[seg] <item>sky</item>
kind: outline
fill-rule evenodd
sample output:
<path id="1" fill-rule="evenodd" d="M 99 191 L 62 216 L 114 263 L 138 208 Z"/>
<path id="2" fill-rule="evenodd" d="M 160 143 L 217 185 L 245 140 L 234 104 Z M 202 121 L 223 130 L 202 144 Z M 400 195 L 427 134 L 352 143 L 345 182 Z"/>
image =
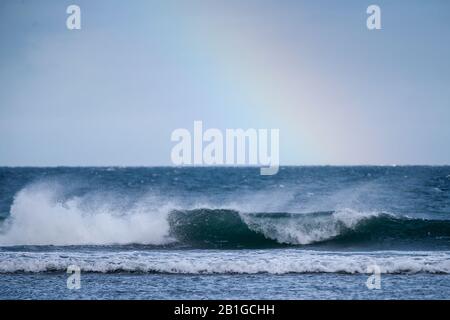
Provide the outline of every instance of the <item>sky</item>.
<path id="1" fill-rule="evenodd" d="M 171 165 L 170 153 L 174 144 L 170 139 L 172 131 L 178 128 L 193 130 L 193 121 L 201 120 L 205 128 L 280 129 L 280 161 L 282 165 L 319 165 L 450 164 L 450 0 L 388 0 L 296 1 L 284 0 L 155 0 L 149 1 L 85 0 L 1 0 L 0 5 L 0 166 L 144 166 Z M 66 7 L 76 3 L 81 9 L 81 30 L 68 30 Z M 377 4 L 381 9 L 381 30 L 367 30 L 367 6 Z"/>

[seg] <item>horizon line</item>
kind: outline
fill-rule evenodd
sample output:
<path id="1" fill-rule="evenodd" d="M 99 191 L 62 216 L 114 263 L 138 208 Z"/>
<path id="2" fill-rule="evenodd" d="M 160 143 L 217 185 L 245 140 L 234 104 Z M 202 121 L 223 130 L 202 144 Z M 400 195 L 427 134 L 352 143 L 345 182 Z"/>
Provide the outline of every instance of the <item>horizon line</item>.
<path id="1" fill-rule="evenodd" d="M 0 168 L 181 168 L 250 168 L 257 168 L 268 167 L 263 165 L 0 165 Z M 289 164 L 287 165 L 279 165 L 279 168 L 288 167 L 445 167 L 450 166 L 450 164 Z"/>

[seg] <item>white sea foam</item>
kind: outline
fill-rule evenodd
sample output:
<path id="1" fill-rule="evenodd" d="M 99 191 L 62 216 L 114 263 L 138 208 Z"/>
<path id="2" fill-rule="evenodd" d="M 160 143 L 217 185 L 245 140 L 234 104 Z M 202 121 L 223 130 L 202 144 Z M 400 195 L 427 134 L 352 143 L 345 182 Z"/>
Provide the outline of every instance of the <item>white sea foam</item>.
<path id="1" fill-rule="evenodd" d="M 450 252 L 397 252 L 345 253 L 312 251 L 291 249 L 287 250 L 278 249 L 276 250 L 212 251 L 188 250 L 104 252 L 95 251 L 91 252 L 0 252 L 0 273 L 65 271 L 69 265 L 76 265 L 80 267 L 82 272 L 97 272 L 101 273 L 120 272 L 164 273 L 183 274 L 250 274 L 265 273 L 276 274 L 299 273 L 333 273 L 362 274 L 367 272 L 367 267 L 376 264 L 381 268 L 381 272 L 390 274 L 405 273 L 435 273 L 450 274 Z"/>
<path id="2" fill-rule="evenodd" d="M 261 219 L 260 217 L 249 214 L 241 214 L 241 217 L 250 228 L 255 231 L 264 234 L 267 238 L 275 240 L 282 243 L 297 245 L 303 245 L 330 239 L 339 235 L 345 230 L 354 228 L 359 222 L 380 215 L 376 212 L 360 212 L 350 209 L 343 209 L 328 215 L 314 215 L 298 214 L 296 219 L 286 219 L 282 220 L 277 218 L 272 219 L 268 218 Z"/>
<path id="3" fill-rule="evenodd" d="M 91 244 L 95 245 L 139 243 L 144 244 L 163 244 L 174 240 L 168 237 L 169 227 L 166 217 L 169 210 L 168 205 L 157 208 L 148 206 L 148 202 L 137 202 L 125 212 L 105 204 L 85 206 L 83 198 L 73 197 L 64 200 L 60 200 L 55 190 L 46 186 L 37 185 L 22 190 L 16 195 L 10 211 L 10 216 L 6 222 L 0 235 L 0 245 L 72 245 Z"/>

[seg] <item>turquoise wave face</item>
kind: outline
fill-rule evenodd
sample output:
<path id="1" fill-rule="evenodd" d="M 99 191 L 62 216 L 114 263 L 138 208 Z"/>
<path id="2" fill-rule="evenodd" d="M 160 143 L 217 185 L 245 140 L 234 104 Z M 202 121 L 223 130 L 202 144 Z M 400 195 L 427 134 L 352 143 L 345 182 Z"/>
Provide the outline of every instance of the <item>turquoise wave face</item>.
<path id="1" fill-rule="evenodd" d="M 182 245 L 200 248 L 262 248 L 300 246 L 314 246 L 357 247 L 362 245 L 375 247 L 386 246 L 412 245 L 431 246 L 450 248 L 450 220 L 432 220 L 397 217 L 384 213 L 366 215 L 350 211 L 305 213 L 301 214 L 285 213 L 240 213 L 234 210 L 214 209 L 196 209 L 183 211 L 173 211 L 169 216 L 170 227 L 172 236 Z"/>

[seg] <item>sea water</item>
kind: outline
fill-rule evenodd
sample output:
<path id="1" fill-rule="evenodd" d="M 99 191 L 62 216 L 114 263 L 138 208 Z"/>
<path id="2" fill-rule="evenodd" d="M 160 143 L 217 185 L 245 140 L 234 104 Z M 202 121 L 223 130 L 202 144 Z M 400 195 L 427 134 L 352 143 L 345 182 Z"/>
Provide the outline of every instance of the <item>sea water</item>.
<path id="1" fill-rule="evenodd" d="M 258 168 L 178 168 L 170 167 L 148 168 L 0 168 L 0 299 L 449 299 L 450 292 L 450 167 L 392 166 L 368 167 L 319 167 L 282 167 L 276 176 L 260 176 Z M 65 272 L 70 265 L 80 269 L 80 288 L 72 290 L 66 283 L 70 275 Z M 380 269 L 380 289 L 371 289 L 366 285 L 374 266 Z"/>

